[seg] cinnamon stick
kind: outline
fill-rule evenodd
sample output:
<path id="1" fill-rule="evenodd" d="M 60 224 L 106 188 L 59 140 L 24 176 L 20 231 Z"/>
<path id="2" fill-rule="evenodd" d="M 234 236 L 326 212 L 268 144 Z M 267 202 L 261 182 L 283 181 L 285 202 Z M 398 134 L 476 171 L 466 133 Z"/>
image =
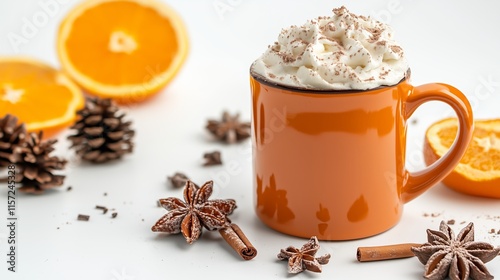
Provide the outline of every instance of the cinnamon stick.
<path id="1" fill-rule="evenodd" d="M 258 254 L 256 249 L 241 230 L 236 224 L 231 224 L 225 228 L 219 229 L 219 232 L 226 242 L 245 260 L 251 260 Z"/>
<path id="2" fill-rule="evenodd" d="M 412 243 L 405 243 L 403 244 L 399 244 L 382 246 L 366 247 L 358 247 L 357 252 L 357 261 L 362 262 L 374 261 L 395 259 L 413 257 L 414 255 L 410 248 L 414 247 L 418 247 L 422 244 Z"/>

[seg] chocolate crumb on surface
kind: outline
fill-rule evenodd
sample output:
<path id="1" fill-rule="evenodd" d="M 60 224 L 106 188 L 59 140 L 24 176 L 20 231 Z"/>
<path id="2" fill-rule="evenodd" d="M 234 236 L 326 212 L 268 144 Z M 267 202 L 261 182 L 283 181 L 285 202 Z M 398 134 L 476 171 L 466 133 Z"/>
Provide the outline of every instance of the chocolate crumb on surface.
<path id="1" fill-rule="evenodd" d="M 456 221 L 453 219 L 449 220 L 447 222 L 448 225 L 454 225 Z"/>
<path id="2" fill-rule="evenodd" d="M 108 212 L 108 208 L 104 206 L 102 206 L 96 205 L 95 208 L 103 211 L 103 214 L 106 214 Z"/>
<path id="3" fill-rule="evenodd" d="M 72 189 L 72 186 L 68 186 L 66 190 L 69 191 L 73 190 Z"/>
<path id="4" fill-rule="evenodd" d="M 77 220 L 82 221 L 89 221 L 90 217 L 91 216 L 87 215 L 79 214 L 77 218 Z"/>
<path id="5" fill-rule="evenodd" d="M 423 212 L 423 217 L 430 217 L 435 218 L 441 216 L 442 213 L 430 213 L 430 214 L 425 212 L 424 214 Z"/>
<path id="6" fill-rule="evenodd" d="M 204 154 L 203 156 L 205 160 L 204 164 L 203 165 L 205 166 L 220 165 L 222 164 L 221 153 L 220 151 L 216 151 L 212 152 L 209 152 Z"/>
<path id="7" fill-rule="evenodd" d="M 111 217 L 114 218 L 116 218 L 118 214 L 117 212 L 113 212 Z"/>
<path id="8" fill-rule="evenodd" d="M 179 188 L 184 186 L 188 180 L 190 180 L 188 176 L 186 174 L 179 172 L 177 172 L 173 174 L 175 175 L 169 176 L 168 175 L 167 179 L 175 188 Z"/>
<path id="9" fill-rule="evenodd" d="M 493 228 L 491 228 L 489 232 L 491 234 L 495 234 L 496 232 L 497 231 Z"/>

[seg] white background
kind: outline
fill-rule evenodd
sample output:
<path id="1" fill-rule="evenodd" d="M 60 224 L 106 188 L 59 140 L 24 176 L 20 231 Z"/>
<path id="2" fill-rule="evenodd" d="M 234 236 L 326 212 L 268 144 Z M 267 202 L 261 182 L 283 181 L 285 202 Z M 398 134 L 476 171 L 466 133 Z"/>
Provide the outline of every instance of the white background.
<path id="1" fill-rule="evenodd" d="M 286 263 L 277 261 L 276 256 L 280 249 L 290 245 L 300 247 L 306 240 L 283 235 L 267 228 L 256 217 L 253 210 L 250 141 L 229 147 L 216 142 L 203 129 L 207 118 L 218 118 L 224 109 L 240 113 L 244 120 L 250 120 L 249 64 L 275 40 L 281 28 L 321 15 L 330 15 L 332 8 L 345 4 L 352 12 L 374 16 L 392 25 L 396 38 L 404 48 L 412 69 L 412 83 L 446 82 L 462 90 L 470 98 L 476 118 L 500 118 L 500 31 L 499 1 L 419 1 L 391 0 L 369 1 L 311 1 L 189 0 L 166 1 L 181 14 L 188 28 L 191 47 L 188 59 L 179 75 L 169 86 L 150 101 L 124 108 L 137 131 L 135 152 L 122 160 L 104 165 L 92 165 L 79 162 L 68 148 L 67 131 L 60 134 L 56 153 L 69 159 L 65 186 L 41 196 L 18 195 L 18 273 L 8 272 L 6 263 L 7 223 L 6 191 L 0 191 L 0 279 L 168 279 L 175 275 L 184 279 L 220 277 L 224 279 L 287 279 Z M 391 230 L 377 236 L 360 240 L 341 242 L 321 242 L 320 254 L 329 253 L 333 256 L 321 275 L 305 271 L 294 279 L 422 279 L 423 267 L 416 258 L 372 263 L 357 263 L 355 256 L 357 247 L 408 242 L 425 242 L 427 228 L 437 229 L 441 220 L 455 219 L 458 223 L 452 228 L 458 231 L 466 225 L 459 222 L 475 222 L 477 239 L 500 245 L 500 235 L 488 234 L 490 228 L 500 229 L 500 219 L 491 218 L 500 215 L 500 200 L 463 196 L 440 184 L 406 205 L 401 222 Z M 164 236 L 151 232 L 150 228 L 166 211 L 156 206 L 156 199 L 181 195 L 181 190 L 172 188 L 166 181 L 166 176 L 182 170 L 197 182 L 213 179 L 217 182 L 212 198 L 235 198 L 239 206 L 230 218 L 241 227 L 260 252 L 252 261 L 241 261 L 216 232 L 206 232 L 194 245 L 188 245 L 180 235 Z M 22 34 L 23 18 L 32 22 L 33 16 L 44 11 L 41 4 L 50 0 L 1 0 L 0 5 L 0 55 L 25 55 L 37 58 L 58 67 L 55 45 L 56 30 L 62 18 L 77 1 L 59 1 L 58 8 L 27 42 L 15 48 L 9 41 L 8 33 Z M 446 106 L 432 102 L 418 109 L 413 118 L 417 122 L 409 126 L 408 155 L 408 168 L 414 170 L 423 167 L 421 151 L 425 129 L 435 121 L 453 115 Z M 222 150 L 225 166 L 202 168 L 202 153 L 217 149 Z M 96 204 L 116 209 L 118 217 L 114 220 L 94 208 Z M 494 276 L 500 277 L 500 257 L 486 265 Z M 88 222 L 76 221 L 78 213 L 92 216 Z M 436 217 L 424 217 L 426 213 L 440 215 Z M 230 173 L 230 163 L 238 168 Z M 66 186 L 73 186 L 73 191 L 66 191 Z"/>

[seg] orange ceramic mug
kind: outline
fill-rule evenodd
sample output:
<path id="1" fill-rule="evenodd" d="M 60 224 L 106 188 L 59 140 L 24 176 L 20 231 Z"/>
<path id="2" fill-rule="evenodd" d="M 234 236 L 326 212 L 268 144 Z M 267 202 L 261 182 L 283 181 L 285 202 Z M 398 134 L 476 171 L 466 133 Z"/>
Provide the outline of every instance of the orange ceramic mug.
<path id="1" fill-rule="evenodd" d="M 259 218 L 268 226 L 283 233 L 308 238 L 314 235 L 323 240 L 346 240 L 367 237 L 386 231 L 398 222 L 402 213 L 403 204 L 413 199 L 444 178 L 455 166 L 463 155 L 471 138 L 473 128 L 472 111 L 466 97 L 454 87 L 444 84 L 429 84 L 413 87 L 406 78 L 396 85 L 361 91 L 325 91 L 301 90 L 275 85 L 251 73 L 252 107 L 252 125 L 254 188 L 256 195 L 256 211 Z M 435 100 L 447 103 L 455 110 L 459 120 L 459 133 L 450 151 L 436 163 L 419 172 L 409 172 L 405 167 L 407 121 L 418 106 L 426 102 Z"/>

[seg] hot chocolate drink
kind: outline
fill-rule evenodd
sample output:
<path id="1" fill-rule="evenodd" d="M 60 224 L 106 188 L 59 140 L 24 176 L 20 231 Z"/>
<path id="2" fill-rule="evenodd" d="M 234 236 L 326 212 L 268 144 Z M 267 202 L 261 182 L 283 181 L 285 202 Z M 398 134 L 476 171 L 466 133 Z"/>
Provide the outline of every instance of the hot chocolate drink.
<path id="1" fill-rule="evenodd" d="M 294 26 L 282 30 L 276 43 L 270 46 L 251 66 L 253 168 L 256 214 L 265 224 L 281 232 L 307 238 L 313 236 L 325 240 L 344 240 L 368 237 L 382 232 L 396 225 L 402 214 L 404 204 L 412 200 L 443 179 L 457 164 L 466 150 L 472 134 L 472 111 L 466 97 L 455 87 L 441 83 L 413 86 L 408 80 L 409 67 L 402 49 L 392 38 L 391 29 L 387 25 L 367 17 L 352 14 L 344 7 L 333 10 L 333 16 L 316 18 L 301 26 Z M 420 105 L 433 100 L 445 102 L 455 110 L 460 124 L 455 142 L 446 155 L 433 165 L 413 173 L 405 168 L 407 120 Z M 278 121 L 276 110 L 282 112 Z"/>

